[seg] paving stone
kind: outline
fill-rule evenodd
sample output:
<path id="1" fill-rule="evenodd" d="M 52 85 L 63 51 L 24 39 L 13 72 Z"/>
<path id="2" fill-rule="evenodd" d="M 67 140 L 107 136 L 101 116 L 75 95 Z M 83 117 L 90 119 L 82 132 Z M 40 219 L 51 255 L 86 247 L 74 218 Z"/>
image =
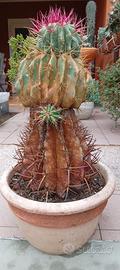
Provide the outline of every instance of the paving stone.
<path id="1" fill-rule="evenodd" d="M 7 227 L 3 226 L 4 227 L 0 226 L 0 240 L 1 238 L 8 239 L 24 239 L 23 235 L 19 228 L 15 226 L 13 227 L 14 226 L 9 227 L 5 226 Z"/>
<path id="2" fill-rule="evenodd" d="M 84 246 L 84 247 L 72 254 L 67 254 L 63 256 L 58 256 L 48 255 L 39 251 L 30 245 L 27 241 L 21 240 L 4 240 L 0 239 L 0 269 L 8 270 L 12 269 L 17 270 L 57 270 L 88 270 L 86 269 L 93 270 L 120 270 L 120 258 L 119 254 L 120 246 L 120 242 L 110 241 L 91 241 Z"/>
<path id="3" fill-rule="evenodd" d="M 12 145 L 0 145 L 0 177 L 3 174 L 4 170 L 8 168 L 10 165 L 14 165 L 16 162 L 15 158 L 14 160 L 13 158 L 15 154 L 16 146 Z"/>
<path id="4" fill-rule="evenodd" d="M 16 227 L 17 225 L 15 217 L 9 207 L 6 201 L 1 195 L 0 193 L 0 226 L 3 227 Z M 10 229 L 9 232 L 11 235 Z"/>
<path id="5" fill-rule="evenodd" d="M 100 228 L 101 230 L 103 229 L 116 230 L 120 230 L 120 206 L 119 208 L 120 204 L 120 195 L 113 195 L 109 200 L 107 205 L 101 216 L 99 224 L 100 224 Z"/>
<path id="6" fill-rule="evenodd" d="M 102 240 L 113 240 L 120 241 L 120 230 L 101 230 Z"/>

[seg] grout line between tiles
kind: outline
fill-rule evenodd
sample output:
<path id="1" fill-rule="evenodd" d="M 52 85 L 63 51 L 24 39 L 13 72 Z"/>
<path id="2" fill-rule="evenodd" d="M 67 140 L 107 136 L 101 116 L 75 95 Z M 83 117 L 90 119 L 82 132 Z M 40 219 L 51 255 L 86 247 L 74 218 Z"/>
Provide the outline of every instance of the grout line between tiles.
<path id="1" fill-rule="evenodd" d="M 93 120 L 94 120 L 97 126 L 100 130 L 100 131 L 104 137 L 108 144 L 109 146 L 110 144 L 110 143 L 107 138 L 105 134 L 101 129 L 101 128 L 98 123 L 96 119 L 95 119 L 93 115 Z"/>
<path id="2" fill-rule="evenodd" d="M 2 144 L 4 144 L 4 141 L 8 139 L 12 134 L 13 136 L 13 134 L 17 129 L 17 128 L 11 133 L 10 134 L 10 135 L 4 139 L 1 143 Z"/>
<path id="3" fill-rule="evenodd" d="M 98 223 L 99 232 L 100 236 L 100 240 L 104 240 L 102 238 L 102 233 L 100 228 L 100 224 Z"/>
<path id="4" fill-rule="evenodd" d="M 109 231 L 120 232 L 120 229 L 99 229 L 102 231 Z"/>
<path id="5" fill-rule="evenodd" d="M 0 226 L 0 228 L 20 228 L 17 226 Z"/>

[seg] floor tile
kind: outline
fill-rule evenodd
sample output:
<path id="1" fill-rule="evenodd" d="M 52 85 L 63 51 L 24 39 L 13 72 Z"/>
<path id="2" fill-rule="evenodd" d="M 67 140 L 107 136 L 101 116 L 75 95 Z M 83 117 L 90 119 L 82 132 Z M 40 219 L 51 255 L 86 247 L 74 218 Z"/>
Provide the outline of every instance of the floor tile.
<path id="1" fill-rule="evenodd" d="M 110 145 L 120 145 L 120 131 L 119 134 L 117 133 L 113 134 L 111 131 L 111 133 L 107 131 L 104 130 L 104 133 L 106 137 L 109 142 Z"/>
<path id="2" fill-rule="evenodd" d="M 113 230 L 115 231 L 111 230 L 101 230 L 102 238 L 102 240 L 113 240 L 120 241 L 120 230 Z"/>
<path id="3" fill-rule="evenodd" d="M 89 120 L 91 119 L 82 121 L 83 125 L 86 126 L 90 134 L 94 136 L 92 137 L 97 140 L 96 141 L 95 144 L 100 145 L 109 145 L 109 143 L 105 136 L 104 135 L 101 131 L 100 129 L 96 124 L 94 120 Z"/>
<path id="4" fill-rule="evenodd" d="M 0 177 L 3 174 L 4 170 L 8 168 L 10 166 L 15 164 L 16 162 L 16 160 L 14 159 L 16 147 L 13 145 L 0 145 Z"/>
<path id="5" fill-rule="evenodd" d="M 9 137 L 3 140 L 2 143 L 3 144 L 7 145 L 8 144 L 13 144 L 11 145 L 18 144 L 20 140 L 20 135 L 23 129 L 22 127 L 21 129 L 17 130 L 10 135 L 9 136 Z"/>
<path id="6" fill-rule="evenodd" d="M 16 220 L 14 216 L 7 203 L 1 195 L 0 196 L 0 226 L 4 227 L 5 226 L 17 226 L 16 224 Z"/>
<path id="7" fill-rule="evenodd" d="M 17 227 L 0 227 L 0 238 L 8 239 L 9 238 L 13 238 L 24 239 L 23 235 L 19 228 Z"/>
<path id="8" fill-rule="evenodd" d="M 88 270 L 86 269 L 93 270 L 120 270 L 120 242 L 110 241 L 91 241 L 87 244 L 81 249 L 72 254 L 67 254 L 63 256 L 59 256 L 49 255 L 42 252 L 36 249 L 30 245 L 27 241 L 21 240 L 6 240 L 0 239 L 0 264 L 1 270 L 11 270 L 9 269 L 19 270 L 23 269 L 24 270 L 53 270 Z"/>
<path id="9" fill-rule="evenodd" d="M 108 201 L 108 203 L 106 207 L 101 216 L 100 221 L 100 227 L 101 231 L 103 229 L 116 230 L 120 230 L 120 206 L 119 208 L 120 204 L 120 195 L 112 195 L 112 196 Z"/>
<path id="10" fill-rule="evenodd" d="M 17 127 L 21 125 L 19 124 L 15 125 L 17 124 L 13 123 L 8 122 L 9 120 L 8 121 L 3 123 L 0 127 L 0 132 L 5 132 L 3 131 L 7 132 L 12 133 L 16 130 L 17 130 Z"/>
<path id="11" fill-rule="evenodd" d="M 99 147 L 101 148 L 101 153 L 100 158 L 101 156 L 101 161 L 107 165 L 112 172 L 115 178 L 116 184 L 116 185 L 115 189 L 114 194 L 120 194 L 120 165 L 119 167 L 120 161 L 120 146 L 103 146 Z"/>
<path id="12" fill-rule="evenodd" d="M 0 144 L 10 136 L 10 132 L 8 131 L 3 131 L 2 133 L 0 129 Z"/>
<path id="13" fill-rule="evenodd" d="M 105 137 L 111 146 L 112 145 L 120 145 L 120 127 L 119 122 L 117 128 L 115 128 L 115 124 L 113 120 L 111 119 L 110 118 L 106 112 L 99 112 L 98 114 L 94 113 L 94 117 L 93 117 L 97 125 L 100 129 L 102 133 Z"/>

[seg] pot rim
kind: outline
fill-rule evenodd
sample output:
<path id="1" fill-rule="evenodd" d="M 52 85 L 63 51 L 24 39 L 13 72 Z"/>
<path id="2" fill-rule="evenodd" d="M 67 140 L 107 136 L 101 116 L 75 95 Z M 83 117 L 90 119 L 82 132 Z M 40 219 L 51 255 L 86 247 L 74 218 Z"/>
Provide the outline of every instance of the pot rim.
<path id="1" fill-rule="evenodd" d="M 36 201 L 28 199 L 16 194 L 9 186 L 8 184 L 8 180 L 11 172 L 13 171 L 13 167 L 11 166 L 3 173 L 0 185 L 0 191 L 2 195 L 7 201 L 10 204 L 20 209 L 24 210 L 28 212 L 39 214 L 54 215 L 68 215 L 82 212 L 87 211 L 94 208 L 98 206 L 108 199 L 112 194 L 114 190 L 115 186 L 115 177 L 108 167 L 104 164 L 100 162 L 97 165 L 98 169 L 103 172 L 102 173 L 105 179 L 106 183 L 105 187 L 102 190 L 91 196 L 80 200 L 68 202 L 53 203 L 41 202 Z"/>

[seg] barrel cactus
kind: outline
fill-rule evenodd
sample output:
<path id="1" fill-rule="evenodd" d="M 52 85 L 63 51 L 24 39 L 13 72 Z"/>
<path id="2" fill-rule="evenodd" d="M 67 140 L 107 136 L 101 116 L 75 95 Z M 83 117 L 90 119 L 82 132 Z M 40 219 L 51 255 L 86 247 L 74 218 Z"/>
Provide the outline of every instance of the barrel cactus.
<path id="1" fill-rule="evenodd" d="M 60 9 L 51 9 L 48 15 L 44 16 L 41 13 L 41 20 L 33 21 L 34 25 L 34 33 L 36 41 L 36 45 L 30 53 L 20 63 L 16 88 L 18 90 L 21 100 L 25 106 L 30 106 L 30 120 L 27 128 L 21 136 L 20 144 L 17 153 L 18 164 L 17 169 L 23 188 L 19 194 L 28 198 L 30 193 L 33 199 L 43 201 L 48 201 L 48 196 L 51 201 L 61 201 L 66 200 L 70 190 L 76 189 L 78 193 L 82 183 L 85 182 L 88 188 L 91 175 L 95 175 L 97 172 L 94 165 L 97 160 L 97 153 L 95 150 L 94 143 L 85 128 L 82 127 L 75 115 L 74 108 L 78 108 L 85 97 L 86 91 L 86 73 L 80 55 L 81 42 L 83 29 L 79 27 L 80 23 L 72 12 L 68 15 Z M 11 186 L 16 191 L 16 184 Z"/>
<path id="2" fill-rule="evenodd" d="M 78 108 L 85 98 L 86 92 L 86 73 L 83 64 L 81 59 L 80 61 L 80 49 L 82 45 L 82 40 L 84 33 L 84 27 L 80 27 L 81 25 L 81 21 L 82 20 L 78 21 L 72 10 L 68 16 L 64 10 L 58 9 L 51 9 L 46 17 L 40 13 L 40 19 L 34 20 L 33 21 L 34 28 L 31 30 L 34 34 L 36 41 L 36 45 L 33 49 L 21 62 L 19 68 L 18 75 L 15 87 L 17 91 L 24 106 L 34 106 L 42 104 L 53 104 L 56 106 L 60 106 L 63 108 Z"/>
<path id="3" fill-rule="evenodd" d="M 96 170 L 94 165 L 96 162 L 98 153 L 95 149 L 94 142 L 86 129 L 78 121 L 73 109 L 66 110 L 59 108 L 55 108 L 54 105 L 48 105 L 44 106 L 41 106 L 32 110 L 31 113 L 30 123 L 24 132 L 21 137 L 21 142 L 17 152 L 18 166 L 18 170 L 24 182 L 25 190 L 29 187 L 29 188 L 33 194 L 37 192 L 39 199 L 45 201 L 48 197 L 53 198 L 55 193 L 58 198 L 64 200 L 66 197 L 70 189 L 75 188 L 79 191 L 81 184 L 85 182 L 89 187 L 90 176 L 96 174 Z M 23 190 L 21 195 L 26 196 L 26 195 Z"/>

